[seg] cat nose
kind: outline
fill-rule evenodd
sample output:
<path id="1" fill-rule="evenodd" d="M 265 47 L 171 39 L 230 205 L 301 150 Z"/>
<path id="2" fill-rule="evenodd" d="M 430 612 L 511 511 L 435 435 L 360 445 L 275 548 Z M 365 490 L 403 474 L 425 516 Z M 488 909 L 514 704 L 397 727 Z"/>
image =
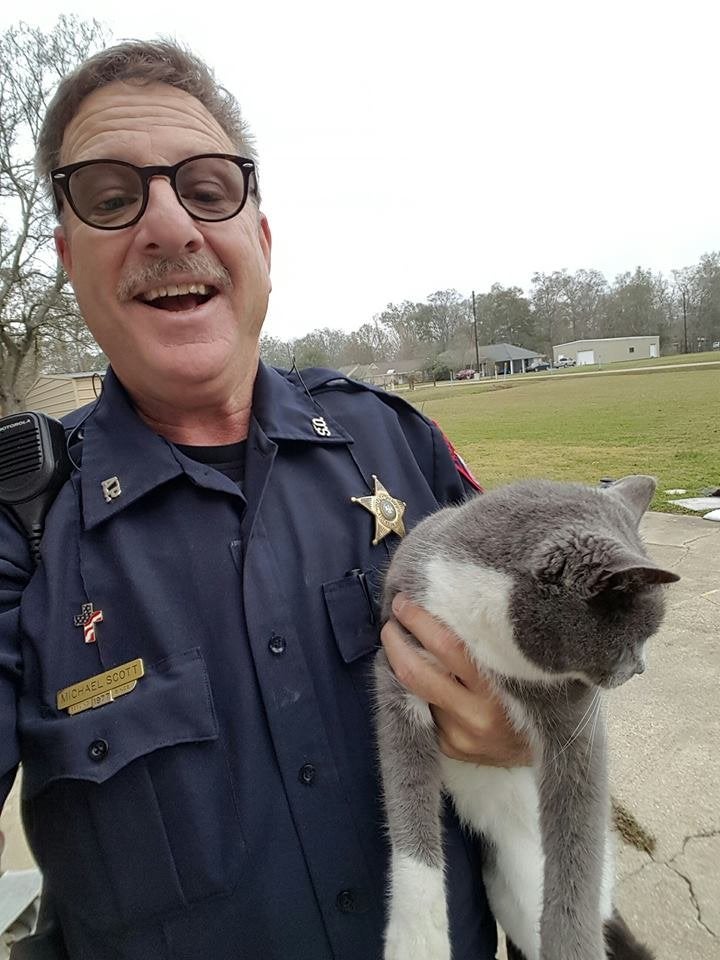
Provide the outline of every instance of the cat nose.
<path id="1" fill-rule="evenodd" d="M 645 672 L 646 666 L 644 658 L 636 660 L 635 671 L 636 674 L 641 674 Z"/>

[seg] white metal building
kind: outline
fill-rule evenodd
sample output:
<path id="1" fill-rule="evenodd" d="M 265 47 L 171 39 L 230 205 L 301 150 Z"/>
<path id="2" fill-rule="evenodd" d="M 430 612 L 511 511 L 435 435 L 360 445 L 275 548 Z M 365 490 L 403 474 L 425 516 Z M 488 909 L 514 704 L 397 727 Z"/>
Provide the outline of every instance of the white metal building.
<path id="1" fill-rule="evenodd" d="M 575 360 L 578 366 L 594 364 L 601 364 L 660 357 L 659 336 L 635 336 L 631 337 L 605 338 L 593 340 L 582 340 L 565 343 L 553 346 L 554 363 L 562 356 Z"/>

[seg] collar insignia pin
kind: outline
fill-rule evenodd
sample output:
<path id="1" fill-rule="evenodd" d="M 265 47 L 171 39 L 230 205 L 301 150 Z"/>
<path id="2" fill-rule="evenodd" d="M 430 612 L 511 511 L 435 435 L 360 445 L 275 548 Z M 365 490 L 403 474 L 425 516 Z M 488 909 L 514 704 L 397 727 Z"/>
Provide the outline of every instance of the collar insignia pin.
<path id="1" fill-rule="evenodd" d="M 403 518 L 406 507 L 406 503 L 392 496 L 373 473 L 375 488 L 373 495 L 364 497 L 352 497 L 351 501 L 360 505 L 370 512 L 375 518 L 375 534 L 372 544 L 376 545 L 392 531 L 402 538 L 406 534 Z"/>
<path id="2" fill-rule="evenodd" d="M 83 628 L 84 638 L 85 643 L 94 643 L 97 639 L 95 629 L 96 624 L 103 621 L 103 614 L 101 610 L 94 610 L 93 603 L 90 602 L 82 604 L 80 615 L 74 615 L 74 626 Z"/>
<path id="3" fill-rule="evenodd" d="M 313 428 L 318 435 L 324 437 L 331 437 L 331 432 L 324 418 L 322 417 L 314 417 L 311 421 Z"/>
<path id="4" fill-rule="evenodd" d="M 101 482 L 101 485 L 105 501 L 109 503 L 120 496 L 122 492 L 119 479 L 116 475 Z"/>

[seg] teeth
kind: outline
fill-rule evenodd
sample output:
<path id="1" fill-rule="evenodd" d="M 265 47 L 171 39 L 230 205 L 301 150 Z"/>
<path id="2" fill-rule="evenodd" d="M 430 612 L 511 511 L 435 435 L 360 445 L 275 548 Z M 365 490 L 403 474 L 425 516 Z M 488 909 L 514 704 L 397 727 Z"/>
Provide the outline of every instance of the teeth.
<path id="1" fill-rule="evenodd" d="M 209 292 L 208 287 L 202 283 L 191 283 L 189 284 L 170 285 L 166 287 L 160 287 L 144 292 L 141 296 L 146 302 L 150 302 L 160 297 L 184 295 L 190 293 L 205 295 Z"/>

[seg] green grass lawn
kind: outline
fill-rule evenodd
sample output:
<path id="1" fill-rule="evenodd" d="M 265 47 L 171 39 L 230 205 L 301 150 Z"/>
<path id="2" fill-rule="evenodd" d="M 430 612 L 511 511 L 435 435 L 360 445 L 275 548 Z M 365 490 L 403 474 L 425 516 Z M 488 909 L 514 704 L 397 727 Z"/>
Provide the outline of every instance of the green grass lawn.
<path id="1" fill-rule="evenodd" d="M 603 477 L 616 478 L 637 472 L 657 476 L 660 484 L 652 509 L 674 512 L 687 512 L 668 503 L 664 489 L 685 488 L 689 495 L 699 495 L 703 488 L 720 485 L 720 367 L 689 367 L 683 370 L 661 370 L 605 376 L 534 379 L 528 375 L 503 382 L 445 385 L 404 394 L 442 427 L 481 482 L 489 488 L 519 478 L 538 477 L 594 483 Z"/>

